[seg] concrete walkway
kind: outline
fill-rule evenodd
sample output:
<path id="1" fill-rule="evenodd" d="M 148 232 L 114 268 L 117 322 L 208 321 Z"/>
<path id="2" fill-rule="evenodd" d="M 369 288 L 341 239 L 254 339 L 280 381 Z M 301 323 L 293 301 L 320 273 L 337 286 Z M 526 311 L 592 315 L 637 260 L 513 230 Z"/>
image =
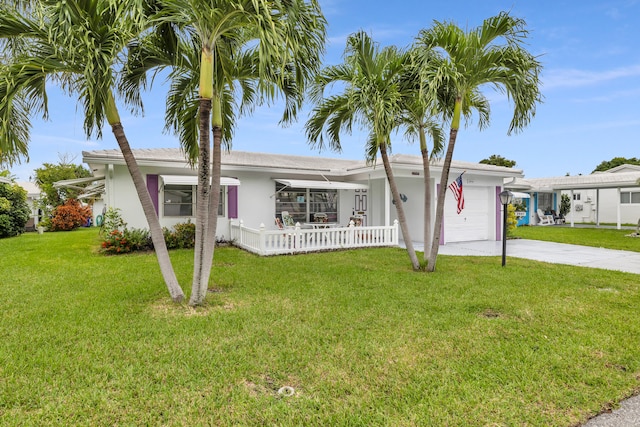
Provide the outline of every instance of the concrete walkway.
<path id="1" fill-rule="evenodd" d="M 540 241 L 523 239 L 507 240 L 507 266 L 509 257 L 523 258 L 546 262 L 605 269 L 640 274 L 640 252 L 624 251 Z M 498 256 L 502 255 L 502 242 L 496 241 L 477 241 L 474 242 L 449 243 L 440 247 L 439 254 L 444 255 Z M 424 246 L 416 244 L 416 250 L 422 251 Z"/>
<path id="2" fill-rule="evenodd" d="M 556 243 L 522 239 L 507 240 L 507 267 L 509 257 L 523 258 L 546 262 L 612 270 L 640 274 L 640 252 L 634 252 Z M 640 427 L 640 396 L 634 396 L 620 403 L 620 407 L 614 411 L 601 414 L 586 422 L 582 427 Z M 445 255 L 496 256 L 502 256 L 502 242 L 488 241 L 479 241 L 477 242 L 449 243 L 440 247 L 439 254 Z M 421 244 L 416 250 L 424 250 Z"/>

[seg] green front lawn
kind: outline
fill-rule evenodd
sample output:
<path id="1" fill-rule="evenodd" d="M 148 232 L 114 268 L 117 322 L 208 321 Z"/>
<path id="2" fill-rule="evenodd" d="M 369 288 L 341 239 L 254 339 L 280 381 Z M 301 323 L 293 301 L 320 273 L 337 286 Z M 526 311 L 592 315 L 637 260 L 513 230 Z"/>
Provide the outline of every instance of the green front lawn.
<path id="1" fill-rule="evenodd" d="M 640 238 L 636 237 L 626 237 L 630 234 L 635 233 L 635 230 L 623 229 L 624 230 L 597 228 L 579 228 L 548 226 L 525 226 L 517 227 L 513 232 L 513 236 L 521 238 L 573 244 L 614 249 L 640 252 Z"/>
<path id="2" fill-rule="evenodd" d="M 513 259 L 502 269 L 499 257 L 440 257 L 436 274 L 413 273 L 403 249 L 375 249 L 263 258 L 232 248 L 217 249 L 209 306 L 195 310 L 171 304 L 152 253 L 109 257 L 97 254 L 96 229 L 64 233 L 30 234 L 0 241 L 2 309 L 0 313 L 0 425 L 114 425 L 487 426 L 573 426 L 640 388 L 640 289 L 638 275 Z M 192 250 L 171 252 L 179 279 L 188 292 L 192 265 Z M 292 386 L 296 394 L 287 398 L 276 392 L 283 386 Z"/>

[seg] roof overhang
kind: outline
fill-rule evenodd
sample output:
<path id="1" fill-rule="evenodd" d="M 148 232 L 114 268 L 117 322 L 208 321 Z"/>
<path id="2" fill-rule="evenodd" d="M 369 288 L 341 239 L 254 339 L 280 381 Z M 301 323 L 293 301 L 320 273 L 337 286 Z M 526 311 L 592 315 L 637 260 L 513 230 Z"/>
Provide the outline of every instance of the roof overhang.
<path id="1" fill-rule="evenodd" d="M 2 176 L 0 176 L 0 183 L 12 184 L 10 183 L 12 183 L 10 179 Z"/>
<path id="2" fill-rule="evenodd" d="M 62 187 L 70 188 L 78 190 L 82 190 L 86 188 L 83 186 L 78 186 L 78 184 L 84 184 L 94 182 L 104 181 L 105 177 L 86 177 L 84 178 L 80 178 L 64 180 L 58 181 L 53 184 L 54 188 L 64 188 Z"/>
<path id="3" fill-rule="evenodd" d="M 163 181 L 165 185 L 187 185 L 198 186 L 198 176 L 194 175 L 160 175 L 160 177 Z M 220 177 L 220 186 L 241 186 L 241 181 L 235 178 L 225 177 Z"/>
<path id="4" fill-rule="evenodd" d="M 368 189 L 368 185 L 355 183 L 332 181 L 307 180 L 285 179 L 275 179 L 275 181 L 291 188 L 325 189 L 348 190 L 364 190 Z"/>

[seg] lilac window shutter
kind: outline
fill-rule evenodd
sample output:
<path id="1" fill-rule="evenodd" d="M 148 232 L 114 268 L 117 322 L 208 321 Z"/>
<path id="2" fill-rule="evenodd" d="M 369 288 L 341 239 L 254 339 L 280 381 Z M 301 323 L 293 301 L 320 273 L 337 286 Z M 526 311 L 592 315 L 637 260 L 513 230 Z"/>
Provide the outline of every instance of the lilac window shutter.
<path id="1" fill-rule="evenodd" d="M 228 219 L 238 219 L 238 186 L 228 186 Z"/>
<path id="2" fill-rule="evenodd" d="M 153 175 L 149 174 L 146 176 L 147 184 L 147 188 L 150 194 L 152 202 L 155 209 L 157 215 L 158 213 L 158 199 L 159 195 L 158 193 L 159 185 L 159 180 L 158 175 Z"/>

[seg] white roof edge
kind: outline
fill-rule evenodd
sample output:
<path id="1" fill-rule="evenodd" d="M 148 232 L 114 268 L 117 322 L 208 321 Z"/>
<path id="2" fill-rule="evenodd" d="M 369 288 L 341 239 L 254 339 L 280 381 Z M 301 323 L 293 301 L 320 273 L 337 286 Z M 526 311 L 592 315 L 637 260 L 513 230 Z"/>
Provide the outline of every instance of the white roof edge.
<path id="1" fill-rule="evenodd" d="M 198 185 L 198 175 L 159 175 L 165 184 L 174 185 Z M 220 177 L 220 186 L 240 186 L 241 182 L 239 179 L 227 177 Z"/>
<path id="2" fill-rule="evenodd" d="M 273 179 L 277 182 L 292 188 L 302 188 L 325 189 L 368 189 L 368 185 L 348 182 L 313 180 L 282 179 Z"/>

